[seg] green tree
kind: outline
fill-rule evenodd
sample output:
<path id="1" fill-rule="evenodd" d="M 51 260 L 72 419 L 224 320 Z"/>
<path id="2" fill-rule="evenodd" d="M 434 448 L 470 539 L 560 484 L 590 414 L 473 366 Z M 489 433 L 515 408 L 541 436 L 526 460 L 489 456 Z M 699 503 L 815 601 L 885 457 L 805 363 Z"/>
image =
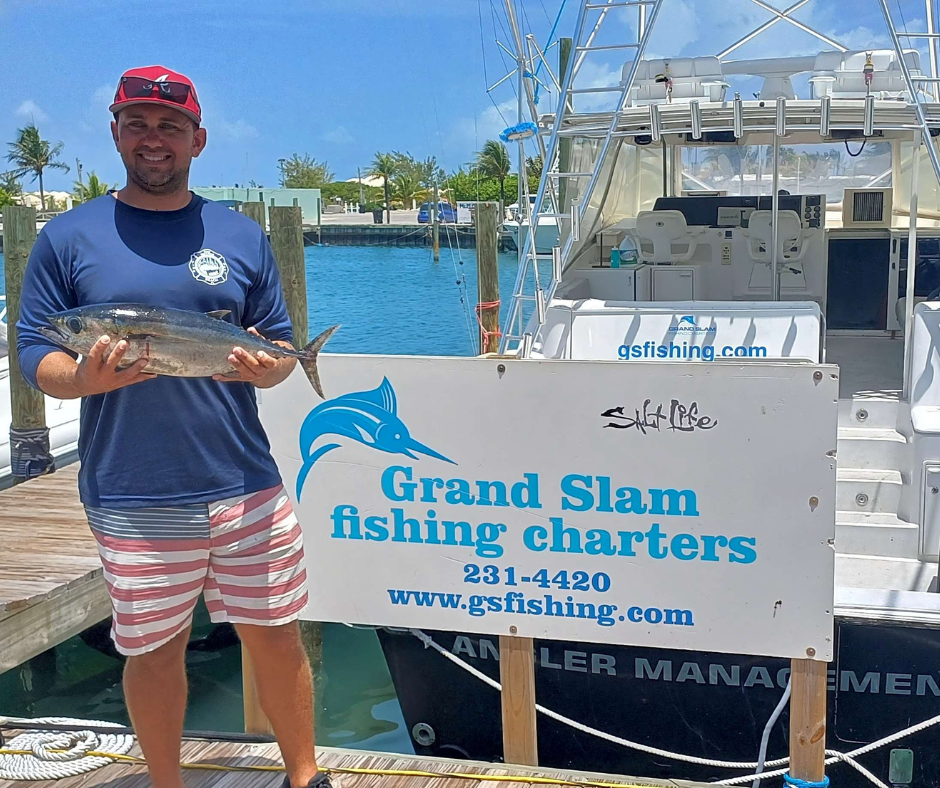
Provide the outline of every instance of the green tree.
<path id="1" fill-rule="evenodd" d="M 0 189 L 13 196 L 18 196 L 22 194 L 22 186 L 17 176 L 12 172 L 0 173 Z"/>
<path id="2" fill-rule="evenodd" d="M 402 168 L 391 179 L 391 192 L 393 197 L 401 202 L 404 209 L 409 209 L 412 201 L 423 201 L 428 195 L 428 191 L 423 184 L 419 174 L 412 168 Z"/>
<path id="3" fill-rule="evenodd" d="M 386 223 L 390 223 L 390 180 L 397 175 L 402 166 L 403 155 L 397 152 L 385 153 L 377 152 L 367 172 L 369 176 L 382 178 L 386 213 Z"/>
<path id="4" fill-rule="evenodd" d="M 0 207 L 16 205 L 17 203 L 14 195 L 4 189 L 5 188 L 0 187 Z"/>
<path id="5" fill-rule="evenodd" d="M 510 173 L 511 163 L 507 148 L 499 140 L 488 140 L 476 156 L 475 167 L 483 177 L 494 178 L 498 181 L 500 189 L 501 216 L 505 206 L 505 182 Z"/>
<path id="6" fill-rule="evenodd" d="M 543 169 L 543 161 L 541 155 L 538 154 L 533 157 L 527 157 L 526 162 L 526 173 L 529 190 L 531 195 L 537 194 L 539 184 Z"/>
<path id="7" fill-rule="evenodd" d="M 74 187 L 73 197 L 75 201 L 81 203 L 86 202 L 98 197 L 106 195 L 111 187 L 107 182 L 101 182 L 96 174 L 93 170 L 87 178 L 87 183 L 75 182 Z"/>
<path id="8" fill-rule="evenodd" d="M 305 153 L 302 157 L 295 153 L 288 159 L 279 160 L 281 186 L 285 188 L 321 188 L 326 184 L 333 181 L 334 175 L 330 170 L 327 162 L 319 162 Z"/>
<path id="9" fill-rule="evenodd" d="M 45 199 L 43 179 L 44 170 L 53 169 L 69 171 L 69 166 L 57 159 L 64 146 L 61 141 L 52 146 L 48 141 L 41 138 L 38 128 L 33 123 L 18 131 L 17 141 L 7 144 L 10 150 L 6 160 L 15 166 L 9 173 L 16 178 L 21 178 L 27 175 L 32 175 L 32 181 L 38 178 L 42 208 L 45 210 Z"/>

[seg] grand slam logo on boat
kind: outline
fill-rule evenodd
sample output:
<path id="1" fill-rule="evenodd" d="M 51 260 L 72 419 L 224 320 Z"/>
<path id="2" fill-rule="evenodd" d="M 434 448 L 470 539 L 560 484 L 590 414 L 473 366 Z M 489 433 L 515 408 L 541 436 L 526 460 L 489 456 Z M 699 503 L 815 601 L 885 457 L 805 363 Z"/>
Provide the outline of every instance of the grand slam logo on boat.
<path id="1" fill-rule="evenodd" d="M 330 490 L 323 490 L 317 499 L 331 502 L 332 539 L 468 547 L 480 558 L 498 558 L 504 555 L 503 537 L 511 531 L 502 514 L 515 520 L 511 538 L 521 541 L 521 547 L 530 552 L 635 558 L 684 563 L 694 561 L 744 565 L 758 561 L 758 545 L 755 536 L 715 534 L 686 532 L 681 523 L 700 516 L 699 496 L 696 490 L 618 485 L 610 476 L 570 472 L 545 485 L 538 473 L 521 469 L 517 478 L 511 481 L 422 476 L 409 465 L 391 465 L 382 472 L 378 491 L 364 484 L 355 495 L 364 497 L 363 507 L 375 512 L 378 499 L 389 505 L 388 514 L 361 516 L 359 504 L 343 502 L 332 505 Z M 318 405 L 306 418 L 299 433 L 303 463 L 296 486 L 298 502 L 311 469 L 320 458 L 342 445 L 332 439 L 313 445 L 326 436 L 339 436 L 386 453 L 422 460 L 419 454 L 454 466 L 457 462 L 414 439 L 398 415 L 397 397 L 391 383 L 386 379 L 374 390 L 348 393 Z M 579 513 L 581 528 L 566 523 L 563 516 L 542 512 L 546 488 L 556 487 L 555 503 L 549 505 L 561 512 Z M 447 507 L 478 510 L 483 516 L 476 523 L 465 517 L 448 518 Z M 528 511 L 538 512 L 528 524 L 517 522 Z M 633 522 L 615 523 L 604 515 L 624 516 Z M 584 517 L 590 518 L 597 527 L 584 529 Z M 653 518 L 641 525 L 634 517 Z"/>
<path id="2" fill-rule="evenodd" d="M 693 315 L 685 315 L 680 317 L 678 325 L 669 327 L 669 332 L 673 333 L 682 332 L 705 333 L 713 333 L 717 331 L 717 326 L 713 325 L 709 326 L 698 326 Z"/>

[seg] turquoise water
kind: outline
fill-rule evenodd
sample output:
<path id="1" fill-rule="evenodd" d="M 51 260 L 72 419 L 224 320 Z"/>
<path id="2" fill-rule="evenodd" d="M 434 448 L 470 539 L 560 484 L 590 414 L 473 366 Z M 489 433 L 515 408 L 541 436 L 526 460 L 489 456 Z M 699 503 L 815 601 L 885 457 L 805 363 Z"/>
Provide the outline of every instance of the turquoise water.
<path id="1" fill-rule="evenodd" d="M 473 249 L 459 251 L 442 248 L 440 263 L 433 263 L 430 249 L 416 248 L 323 246 L 306 248 L 310 335 L 338 321 L 343 326 L 329 342 L 328 351 L 404 355 L 471 355 L 478 352 L 476 319 L 471 308 L 476 302 L 476 257 Z M 317 703 L 317 739 L 320 744 L 406 753 L 414 752 L 375 632 L 341 625 L 323 626 L 324 677 Z M 0 675 L 0 714 L 28 716 L 70 716 L 128 723 L 121 687 L 122 662 L 93 648 L 77 636 L 15 670 Z M 243 731 L 240 656 L 238 645 L 215 645 L 204 640 L 210 630 L 204 606 L 199 605 L 187 657 L 190 697 L 185 725 L 190 730 Z M 501 312 L 504 316 L 517 272 L 516 254 L 500 255 Z M 3 257 L 0 253 L 0 293 L 3 289 Z"/>

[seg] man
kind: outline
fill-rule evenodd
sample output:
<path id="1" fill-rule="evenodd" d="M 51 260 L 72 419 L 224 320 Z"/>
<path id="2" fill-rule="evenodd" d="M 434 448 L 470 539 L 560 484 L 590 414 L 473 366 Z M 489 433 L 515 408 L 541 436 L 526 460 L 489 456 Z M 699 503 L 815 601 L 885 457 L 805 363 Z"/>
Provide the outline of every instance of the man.
<path id="1" fill-rule="evenodd" d="M 254 389 L 275 386 L 288 376 L 296 362 L 234 347 L 229 359 L 239 374 L 236 379 L 158 377 L 145 372 L 146 357 L 119 370 L 128 343 L 102 337 L 82 362 L 38 333 L 50 313 L 94 303 L 131 302 L 200 311 L 232 310 L 229 320 L 291 348 L 292 332 L 273 255 L 263 230 L 254 222 L 218 204 L 201 199 L 188 190 L 190 162 L 201 154 L 208 141 L 196 92 L 189 78 L 161 66 L 128 70 L 121 78 L 113 104 L 112 136 L 127 172 L 126 186 L 56 217 L 43 228 L 33 249 L 24 278 L 17 342 L 21 370 L 30 384 L 56 399 L 81 397 L 79 492 L 100 553 L 113 611 L 112 638 L 127 658 L 123 680 L 127 707 L 155 788 L 181 788 L 180 749 L 186 700 L 185 652 L 195 604 L 202 593 L 213 621 L 233 623 L 254 664 L 261 705 L 271 722 L 286 765 L 285 788 L 329 788 L 329 778 L 318 770 L 315 758 L 310 668 L 300 640 L 297 616 L 307 602 L 301 533 L 258 416 Z"/>

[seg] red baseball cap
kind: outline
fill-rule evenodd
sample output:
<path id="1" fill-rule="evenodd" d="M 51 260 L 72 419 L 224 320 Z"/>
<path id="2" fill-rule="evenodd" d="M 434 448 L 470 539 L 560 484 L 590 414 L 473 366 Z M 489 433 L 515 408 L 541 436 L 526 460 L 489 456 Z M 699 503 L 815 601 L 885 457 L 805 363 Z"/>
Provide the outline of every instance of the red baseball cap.
<path id="1" fill-rule="evenodd" d="M 161 66 L 149 66 L 127 70 L 122 76 L 118 85 L 114 100 L 109 109 L 113 114 L 125 107 L 138 104 L 159 104 L 170 107 L 184 114 L 198 124 L 201 123 L 201 109 L 193 83 L 189 78 L 180 73 Z"/>

